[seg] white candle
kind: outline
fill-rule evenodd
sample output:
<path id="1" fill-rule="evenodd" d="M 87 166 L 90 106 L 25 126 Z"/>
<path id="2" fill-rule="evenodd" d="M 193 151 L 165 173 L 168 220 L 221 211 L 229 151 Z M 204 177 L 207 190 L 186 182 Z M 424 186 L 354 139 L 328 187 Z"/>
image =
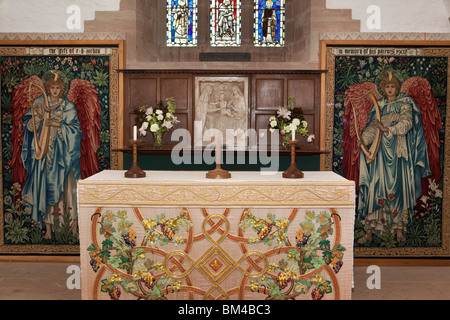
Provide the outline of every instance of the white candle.
<path id="1" fill-rule="evenodd" d="M 292 130 L 292 140 L 295 140 L 295 132 L 296 130 L 293 126 L 291 130 Z"/>
<path id="2" fill-rule="evenodd" d="M 133 140 L 136 141 L 137 139 L 137 126 L 134 126 L 133 129 Z"/>

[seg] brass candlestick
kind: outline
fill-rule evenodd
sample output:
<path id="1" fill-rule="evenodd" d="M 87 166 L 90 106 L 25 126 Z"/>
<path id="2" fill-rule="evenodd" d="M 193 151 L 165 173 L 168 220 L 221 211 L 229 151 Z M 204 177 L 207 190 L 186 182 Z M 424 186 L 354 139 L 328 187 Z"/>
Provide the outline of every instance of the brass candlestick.
<path id="1" fill-rule="evenodd" d="M 299 178 L 303 178 L 304 176 L 303 172 L 298 169 L 296 163 L 295 158 L 296 160 L 296 153 L 295 149 L 297 144 L 300 140 L 288 140 L 289 145 L 290 143 L 291 149 L 291 162 L 289 168 L 282 174 L 283 178 L 295 178 L 293 179 Z"/>
<path id="2" fill-rule="evenodd" d="M 138 156 L 137 148 L 137 144 L 142 142 L 142 139 L 136 140 L 131 139 L 130 141 L 133 145 L 133 163 L 129 170 L 123 175 L 127 178 L 141 178 L 146 177 L 146 173 L 138 166 L 137 156 Z"/>

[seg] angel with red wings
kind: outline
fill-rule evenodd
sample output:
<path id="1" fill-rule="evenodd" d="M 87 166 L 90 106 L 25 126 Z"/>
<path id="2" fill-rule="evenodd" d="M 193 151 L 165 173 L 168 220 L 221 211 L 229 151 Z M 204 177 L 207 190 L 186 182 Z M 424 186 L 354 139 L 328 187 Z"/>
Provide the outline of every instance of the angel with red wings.
<path id="1" fill-rule="evenodd" d="M 12 98 L 11 112 L 13 117 L 12 140 L 11 155 L 12 153 L 13 180 L 22 186 L 22 196 L 27 198 L 31 211 L 31 218 L 45 230 L 44 238 L 50 239 L 52 235 L 52 226 L 55 222 L 54 214 L 61 214 L 65 210 L 70 210 L 72 233 L 73 237 L 77 235 L 77 181 L 98 172 L 97 150 L 100 145 L 99 135 L 100 125 L 100 104 L 97 90 L 90 82 L 79 79 L 72 80 L 70 86 L 63 72 L 52 70 L 45 73 L 42 79 L 37 76 L 32 76 L 15 87 Z"/>
<path id="2" fill-rule="evenodd" d="M 419 76 L 408 78 L 402 84 L 393 70 L 387 70 L 378 77 L 376 83 L 365 82 L 350 86 L 346 93 L 344 119 L 343 154 L 343 169 L 345 177 L 355 181 L 357 193 L 357 217 L 365 225 L 366 235 L 357 242 L 362 243 L 371 240 L 374 233 L 381 234 L 385 231 L 385 223 L 389 221 L 398 242 L 404 242 L 408 219 L 413 213 L 418 199 L 427 192 L 428 185 L 433 178 L 438 184 L 442 176 L 439 161 L 439 136 L 438 129 L 443 127 L 437 104 L 428 80 Z"/>

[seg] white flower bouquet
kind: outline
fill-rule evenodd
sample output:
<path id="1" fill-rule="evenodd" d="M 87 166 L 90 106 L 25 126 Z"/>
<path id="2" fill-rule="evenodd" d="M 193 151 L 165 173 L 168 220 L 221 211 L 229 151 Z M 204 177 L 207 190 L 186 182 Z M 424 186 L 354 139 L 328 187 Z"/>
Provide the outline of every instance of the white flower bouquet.
<path id="1" fill-rule="evenodd" d="M 146 136 L 148 132 L 152 133 L 154 138 L 154 146 L 158 148 L 162 146 L 162 137 L 164 133 L 172 129 L 174 125 L 180 122 L 175 115 L 176 110 L 176 106 L 174 98 L 167 98 L 166 100 L 167 104 L 165 105 L 162 101 L 158 103 L 156 108 L 146 105 L 139 108 L 137 117 L 137 121 L 139 129 L 139 134 L 142 136 Z"/>
<path id="2" fill-rule="evenodd" d="M 288 140 L 293 140 L 297 139 L 297 134 L 301 136 L 307 137 L 307 141 L 311 143 L 315 137 L 314 133 L 310 135 L 307 128 L 308 124 L 304 119 L 300 108 L 295 108 L 295 97 L 289 97 L 288 102 L 286 106 L 279 107 L 276 115 L 269 118 L 269 128 L 268 130 L 272 133 L 278 130 L 282 138 L 282 143 L 283 147 L 288 148 L 289 146 Z"/>

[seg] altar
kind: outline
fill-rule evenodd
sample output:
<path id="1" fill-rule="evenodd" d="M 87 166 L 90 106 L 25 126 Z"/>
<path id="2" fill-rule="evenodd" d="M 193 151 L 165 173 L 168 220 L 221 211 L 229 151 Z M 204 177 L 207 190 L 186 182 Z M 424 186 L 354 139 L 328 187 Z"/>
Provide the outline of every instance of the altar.
<path id="1" fill-rule="evenodd" d="M 147 171 L 144 178 L 124 178 L 125 171 L 106 170 L 79 182 L 78 190 L 82 287 L 82 299 L 96 299 L 241 300 L 284 299 L 351 299 L 353 264 L 353 236 L 355 201 L 355 184 L 330 171 L 304 172 L 303 179 L 284 179 L 281 172 L 265 175 L 260 172 L 231 172 L 232 177 L 228 179 L 207 179 L 202 171 Z"/>

